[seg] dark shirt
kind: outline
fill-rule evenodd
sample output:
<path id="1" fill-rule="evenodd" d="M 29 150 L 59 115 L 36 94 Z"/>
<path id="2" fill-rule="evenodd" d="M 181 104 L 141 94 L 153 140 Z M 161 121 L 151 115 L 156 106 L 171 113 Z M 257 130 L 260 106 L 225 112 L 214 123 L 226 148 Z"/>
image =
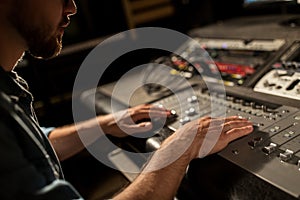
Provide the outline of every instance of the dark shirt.
<path id="1" fill-rule="evenodd" d="M 31 94 L 28 90 L 28 86 L 25 80 L 20 77 L 14 72 L 6 72 L 0 66 L 0 91 L 2 95 L 0 110 L 0 157 L 1 161 L 0 168 L 0 199 L 82 199 L 78 193 L 69 183 L 64 180 L 62 171 L 56 155 L 48 139 L 42 131 L 39 125 L 32 106 L 33 98 Z"/>

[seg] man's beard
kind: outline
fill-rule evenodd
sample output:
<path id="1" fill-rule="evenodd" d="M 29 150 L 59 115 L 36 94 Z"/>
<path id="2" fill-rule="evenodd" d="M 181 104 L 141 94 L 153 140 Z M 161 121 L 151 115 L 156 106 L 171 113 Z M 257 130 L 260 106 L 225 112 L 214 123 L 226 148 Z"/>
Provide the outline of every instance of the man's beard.
<path id="1" fill-rule="evenodd" d="M 38 34 L 38 30 L 34 31 L 30 32 L 32 33 L 24 33 L 23 36 L 26 40 L 29 48 L 28 52 L 33 56 L 37 58 L 41 58 L 48 59 L 57 56 L 60 52 L 62 48 L 62 35 L 53 36 L 53 34 L 50 38 L 49 35 L 47 37 L 47 31 L 42 32 L 43 30 L 39 33 Z"/>
<path id="2" fill-rule="evenodd" d="M 27 12 L 26 12 L 21 4 L 22 0 L 17 4 L 21 6 L 16 6 L 15 12 L 13 11 L 9 17 L 12 23 L 19 33 L 23 38 L 26 42 L 28 47 L 28 52 L 33 56 L 37 58 L 42 58 L 46 59 L 51 58 L 59 54 L 62 48 L 62 34 L 56 34 L 55 29 L 47 25 L 38 25 L 31 23 L 30 17 L 26 17 Z"/>

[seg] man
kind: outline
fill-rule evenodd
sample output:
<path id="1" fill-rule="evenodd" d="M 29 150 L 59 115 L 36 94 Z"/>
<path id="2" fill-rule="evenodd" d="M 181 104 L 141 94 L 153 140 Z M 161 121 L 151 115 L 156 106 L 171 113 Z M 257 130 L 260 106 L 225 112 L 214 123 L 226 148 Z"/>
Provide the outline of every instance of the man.
<path id="1" fill-rule="evenodd" d="M 68 182 L 64 181 L 56 154 L 60 160 L 66 159 L 85 148 L 79 138 L 78 133 L 85 134 L 91 134 L 91 142 L 99 137 L 93 130 L 99 124 L 105 133 L 121 137 L 127 135 L 121 130 L 128 130 L 131 134 L 150 130 L 153 126 L 149 121 L 136 124 L 129 124 L 130 118 L 135 122 L 150 116 L 163 117 L 170 113 L 166 110 L 147 105 L 143 105 L 128 109 L 125 116 L 121 119 L 122 123 L 117 122 L 112 115 L 101 116 L 81 123 L 76 126 L 72 125 L 54 129 L 47 137 L 42 132 L 36 120 L 32 107 L 32 96 L 27 90 L 27 83 L 14 72 L 14 68 L 26 50 L 34 56 L 40 58 L 50 58 L 58 54 L 61 49 L 61 42 L 64 30 L 69 25 L 69 17 L 76 13 L 76 6 L 73 0 L 0 0 L 0 19 L 1 23 L 0 46 L 0 106 L 0 154 L 1 158 L 0 173 L 0 199 L 82 199 L 80 195 Z M 254 129 L 249 121 L 236 117 L 231 117 L 224 119 L 213 119 L 209 117 L 205 117 L 186 124 L 167 139 L 159 150 L 155 152 L 142 174 L 128 187 L 114 198 L 119 199 L 170 199 L 174 196 L 182 178 L 190 161 L 199 156 L 199 151 L 209 128 L 213 130 L 223 129 L 217 142 L 208 153 L 214 153 L 224 148 L 230 141 L 250 133 Z M 187 143 L 190 143 L 182 155 L 178 155 L 177 159 L 161 168 L 159 168 L 162 160 L 168 160 L 171 153 L 182 147 Z M 125 127 L 118 127 L 116 123 L 121 124 Z"/>

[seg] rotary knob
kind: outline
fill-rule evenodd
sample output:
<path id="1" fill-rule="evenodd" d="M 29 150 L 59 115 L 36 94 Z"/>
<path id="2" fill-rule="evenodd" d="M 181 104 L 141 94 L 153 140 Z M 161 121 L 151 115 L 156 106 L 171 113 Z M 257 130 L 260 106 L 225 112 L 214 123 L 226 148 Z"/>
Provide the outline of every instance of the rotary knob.
<path id="1" fill-rule="evenodd" d="M 190 108 L 189 109 L 185 111 L 186 115 L 190 116 L 194 116 L 196 113 L 196 109 L 192 107 Z"/>
<path id="2" fill-rule="evenodd" d="M 183 117 L 185 118 L 182 118 L 178 121 L 183 125 L 191 121 L 189 117 Z"/>

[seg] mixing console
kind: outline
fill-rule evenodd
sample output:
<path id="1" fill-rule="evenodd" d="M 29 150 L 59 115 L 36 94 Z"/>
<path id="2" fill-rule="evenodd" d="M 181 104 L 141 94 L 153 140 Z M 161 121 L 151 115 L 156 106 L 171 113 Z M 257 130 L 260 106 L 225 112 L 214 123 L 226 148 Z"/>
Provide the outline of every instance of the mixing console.
<path id="1" fill-rule="evenodd" d="M 113 96 L 124 108 L 142 103 L 150 103 L 162 106 L 173 111 L 173 115 L 162 128 L 156 129 L 154 135 L 146 140 L 146 151 L 155 151 L 163 141 L 183 125 L 202 116 L 241 116 L 253 122 L 255 128 L 254 132 L 231 143 L 222 151 L 218 155 L 289 195 L 296 198 L 300 198 L 300 103 L 300 67 L 299 61 L 300 55 L 300 44 L 299 39 L 285 37 L 285 33 L 274 31 L 278 36 L 266 35 L 261 40 L 258 36 L 251 39 L 231 39 L 239 36 L 221 38 L 199 37 L 200 33 L 194 34 L 195 41 L 184 44 L 173 55 L 162 57 L 153 62 L 141 78 L 137 72 L 124 81 L 119 89 L 123 93 L 111 95 L 116 83 L 104 85 L 98 91 L 105 96 Z M 159 94 L 161 88 L 154 84 L 158 81 L 167 79 L 167 75 L 172 76 L 180 75 L 193 83 L 192 89 L 183 89 L 167 95 L 156 96 L 153 94 Z M 152 83 L 137 89 L 136 96 L 125 92 L 136 83 L 139 87 L 141 79 Z M 162 73 L 158 71 L 153 63 L 169 65 L 171 70 L 161 78 Z M 196 55 L 195 40 L 201 48 Z M 220 83 L 224 84 L 224 88 L 211 87 Z M 145 77 L 155 77 L 156 81 L 145 80 Z M 99 101 L 96 106 L 96 110 L 102 110 Z M 134 100 L 128 104 L 128 94 Z M 194 81 L 200 71 L 200 80 Z M 92 95 L 86 92 L 85 100 Z M 209 28 L 206 35 L 212 34 Z M 293 30 L 293 37 L 298 34 Z M 177 82 L 173 79 L 166 82 Z M 191 66 L 196 68 L 191 70 Z M 221 78 L 215 75 L 219 74 Z"/>
<path id="2" fill-rule="evenodd" d="M 159 100 L 154 103 L 176 111 L 177 115 L 177 120 L 170 122 L 167 127 L 161 130 L 153 137 L 147 140 L 147 146 L 148 150 L 153 150 L 159 146 L 159 144 L 175 130 L 184 124 L 194 119 L 214 113 L 218 113 L 218 108 L 222 115 L 222 108 L 226 108 L 226 116 L 239 115 L 252 121 L 255 127 L 254 133 L 231 143 L 226 149 L 218 154 L 231 161 L 239 166 L 264 179 L 283 190 L 296 197 L 300 197 L 300 186 L 298 182 L 300 178 L 300 132 L 298 131 L 300 127 L 300 109 L 290 106 L 271 104 L 265 105 L 252 100 L 240 98 L 233 95 L 228 96 L 218 95 L 218 93 L 210 94 L 206 91 L 196 87 L 193 94 L 189 92 L 184 91 Z M 212 104 L 220 105 L 212 109 Z"/>
<path id="3" fill-rule="evenodd" d="M 299 42 L 296 43 L 276 61 L 271 61 L 270 70 L 258 80 L 253 90 L 249 88 L 242 94 L 243 89 L 242 85 L 258 71 L 267 65 L 266 61 L 280 49 L 285 42 L 281 40 L 260 40 L 247 43 L 240 40 L 197 39 L 201 46 L 213 57 L 215 65 L 220 72 L 228 93 L 221 90 L 203 87 L 203 84 L 190 90 L 184 90 L 151 103 L 173 110 L 177 117 L 176 120 L 169 121 L 166 127 L 157 131 L 155 135 L 147 140 L 147 148 L 150 152 L 159 147 L 162 141 L 169 136 L 178 128 L 188 122 L 203 116 L 240 116 L 248 119 L 253 122 L 255 129 L 253 133 L 231 143 L 225 150 L 221 151 L 219 155 L 224 158 L 282 190 L 298 199 L 300 195 L 300 123 L 299 96 L 300 92 L 299 85 L 300 79 L 298 62 L 299 56 Z M 192 44 L 186 44 L 179 55 L 187 59 L 191 57 Z M 219 83 L 214 78 L 212 73 L 204 73 L 203 79 L 211 85 Z M 200 66 L 209 69 L 209 63 L 201 62 Z M 276 101 L 278 96 L 281 101 Z M 197 62 L 191 63 L 197 66 Z M 247 74 L 241 72 L 252 72 Z M 211 77 L 206 79 L 206 75 Z"/>

